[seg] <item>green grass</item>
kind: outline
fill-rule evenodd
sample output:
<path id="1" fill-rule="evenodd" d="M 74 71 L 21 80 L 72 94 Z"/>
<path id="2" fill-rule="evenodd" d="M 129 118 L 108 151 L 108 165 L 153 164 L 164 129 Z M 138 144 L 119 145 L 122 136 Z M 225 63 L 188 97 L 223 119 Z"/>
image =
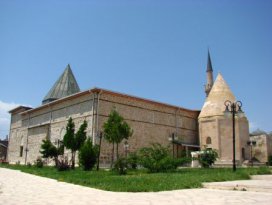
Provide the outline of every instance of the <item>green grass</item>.
<path id="1" fill-rule="evenodd" d="M 253 174 L 263 174 L 271 172 L 271 170 L 263 168 L 239 168 L 234 174 L 230 168 L 197 169 L 187 168 L 181 169 L 174 172 L 166 173 L 153 173 L 155 174 L 148 173 L 144 170 L 132 171 L 128 171 L 128 175 L 118 176 L 115 172 L 102 170 L 98 171 L 84 171 L 78 168 L 74 170 L 58 172 L 54 167 L 49 167 L 37 168 L 33 166 L 31 167 L 19 165 L 0 165 L 0 167 L 20 170 L 24 172 L 50 178 L 56 179 L 56 180 L 85 186 L 104 190 L 120 192 L 151 192 L 192 188 L 198 188 L 202 187 L 202 182 L 206 182 L 227 181 L 234 180 L 249 179 L 249 176 Z"/>

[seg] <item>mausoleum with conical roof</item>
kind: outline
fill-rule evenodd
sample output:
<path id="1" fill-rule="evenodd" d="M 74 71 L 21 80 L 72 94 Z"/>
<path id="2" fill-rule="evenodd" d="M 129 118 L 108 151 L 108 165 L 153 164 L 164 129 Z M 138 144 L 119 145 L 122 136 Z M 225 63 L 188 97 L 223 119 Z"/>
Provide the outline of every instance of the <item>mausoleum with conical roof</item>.
<path id="1" fill-rule="evenodd" d="M 233 151 L 232 118 L 228 116 L 225 116 L 224 112 L 226 109 L 225 103 L 227 100 L 232 102 L 236 102 L 236 99 L 222 75 L 219 73 L 206 99 L 204 104 L 198 117 L 199 129 L 199 133 L 200 145 L 201 149 L 207 148 L 211 148 L 217 150 L 219 155 L 219 159 L 216 164 L 232 164 L 233 155 Z M 237 116 L 235 120 L 236 138 L 236 158 L 237 164 L 241 164 L 245 159 L 248 159 L 249 152 L 248 151 L 247 141 L 249 140 L 249 127 L 247 118 L 245 116 L 241 117 Z"/>

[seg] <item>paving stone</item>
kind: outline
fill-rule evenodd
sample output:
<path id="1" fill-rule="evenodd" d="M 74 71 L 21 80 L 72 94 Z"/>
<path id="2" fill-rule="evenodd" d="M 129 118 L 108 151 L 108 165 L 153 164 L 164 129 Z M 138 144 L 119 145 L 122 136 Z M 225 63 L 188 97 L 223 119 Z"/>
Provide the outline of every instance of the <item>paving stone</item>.
<path id="1" fill-rule="evenodd" d="M 228 205 L 236 204 L 243 205 L 270 205 L 272 200 L 272 193 L 256 192 L 245 191 L 247 192 L 206 189 L 193 189 L 169 191 L 144 193 L 135 193 L 113 192 L 105 191 L 57 181 L 55 180 L 28 174 L 15 170 L 0 168 L 0 181 L 1 187 L 0 200 L 0 204 L 7 205 L 38 205 L 42 204 L 49 205 L 64 205 L 68 204 L 81 205 L 103 205 L 156 205 L 154 204 L 164 205 L 168 204 L 175 205 Z M 264 185 L 267 181 L 262 181 Z"/>

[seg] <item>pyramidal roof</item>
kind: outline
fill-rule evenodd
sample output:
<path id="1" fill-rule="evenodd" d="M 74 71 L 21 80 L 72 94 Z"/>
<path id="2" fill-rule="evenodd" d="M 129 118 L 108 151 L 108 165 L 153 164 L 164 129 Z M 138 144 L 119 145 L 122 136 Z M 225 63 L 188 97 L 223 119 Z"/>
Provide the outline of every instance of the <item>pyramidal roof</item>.
<path id="1" fill-rule="evenodd" d="M 66 68 L 62 74 L 44 98 L 42 102 L 42 104 L 47 104 L 45 103 L 51 102 L 58 99 L 71 95 L 80 91 L 79 87 L 75 78 L 69 64 L 68 64 Z"/>
<path id="2" fill-rule="evenodd" d="M 219 73 L 211 90 L 202 108 L 199 118 L 209 117 L 221 115 L 224 115 L 225 106 L 224 104 L 226 100 L 229 100 L 233 102 L 235 101 L 235 97 L 231 91 L 225 80 L 223 78 L 221 74 Z"/>

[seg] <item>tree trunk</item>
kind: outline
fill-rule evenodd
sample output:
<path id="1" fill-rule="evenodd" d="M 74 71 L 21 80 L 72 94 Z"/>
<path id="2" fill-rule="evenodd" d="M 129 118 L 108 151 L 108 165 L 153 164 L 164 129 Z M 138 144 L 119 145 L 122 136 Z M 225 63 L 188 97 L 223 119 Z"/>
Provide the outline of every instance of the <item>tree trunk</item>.
<path id="1" fill-rule="evenodd" d="M 55 165 L 57 167 L 58 167 L 59 161 L 58 162 L 58 157 L 54 157 Z"/>
<path id="2" fill-rule="evenodd" d="M 111 169 L 113 167 L 114 157 L 114 142 L 112 143 L 113 145 L 112 150 L 112 154 L 111 165 Z"/>
<path id="3" fill-rule="evenodd" d="M 116 148 L 116 158 L 118 161 L 119 157 L 119 149 L 118 151 L 119 145 L 118 147 L 119 143 L 117 143 Z"/>
<path id="4" fill-rule="evenodd" d="M 75 153 L 76 152 L 72 151 L 72 164 L 71 168 L 74 169 L 75 167 Z"/>

